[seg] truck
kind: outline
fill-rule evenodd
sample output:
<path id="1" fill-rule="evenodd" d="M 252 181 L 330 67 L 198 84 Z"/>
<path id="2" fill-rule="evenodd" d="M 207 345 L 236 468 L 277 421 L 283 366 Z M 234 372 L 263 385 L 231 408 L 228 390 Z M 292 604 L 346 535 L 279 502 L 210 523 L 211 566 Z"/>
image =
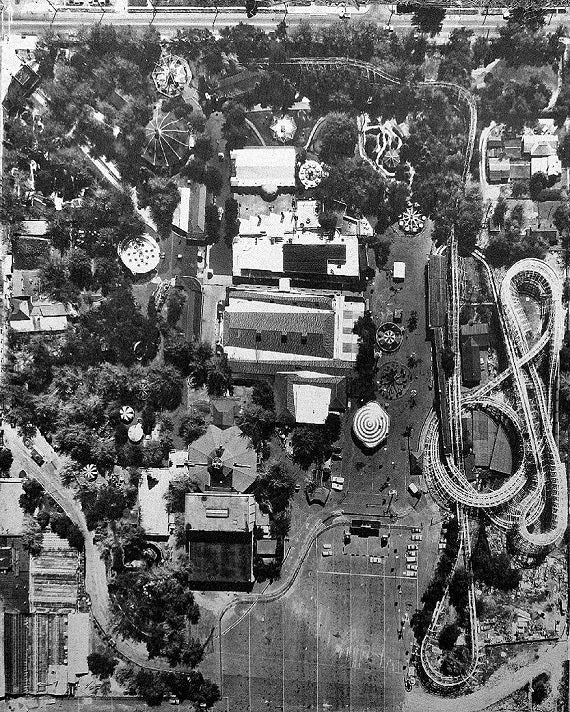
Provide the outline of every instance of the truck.
<path id="1" fill-rule="evenodd" d="M 408 491 L 413 497 L 418 498 L 421 496 L 421 492 L 415 483 L 411 482 L 408 486 Z"/>

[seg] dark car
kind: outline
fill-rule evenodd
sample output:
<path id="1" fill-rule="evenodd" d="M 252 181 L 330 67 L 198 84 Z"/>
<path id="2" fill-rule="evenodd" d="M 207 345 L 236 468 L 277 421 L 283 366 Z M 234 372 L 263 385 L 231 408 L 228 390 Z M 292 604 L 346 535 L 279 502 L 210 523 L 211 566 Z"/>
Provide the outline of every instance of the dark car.
<path id="1" fill-rule="evenodd" d="M 41 466 L 45 463 L 45 460 L 42 456 L 35 448 L 31 448 L 31 457 L 35 463 Z"/>

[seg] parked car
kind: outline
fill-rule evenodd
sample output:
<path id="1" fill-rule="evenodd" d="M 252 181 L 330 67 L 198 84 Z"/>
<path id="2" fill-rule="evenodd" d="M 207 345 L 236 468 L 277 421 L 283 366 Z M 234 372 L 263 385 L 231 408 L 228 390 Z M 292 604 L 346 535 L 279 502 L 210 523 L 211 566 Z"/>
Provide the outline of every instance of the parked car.
<path id="1" fill-rule="evenodd" d="M 329 557 L 333 555 L 333 554 L 332 550 L 328 549 L 324 549 L 322 552 L 322 556 L 325 557 Z"/>
<path id="2" fill-rule="evenodd" d="M 41 466 L 45 463 L 45 459 L 42 456 L 36 449 L 32 447 L 30 453 L 31 451 L 31 456 L 33 461 L 40 466 Z"/>
<path id="3" fill-rule="evenodd" d="M 422 536 L 419 534 L 412 534 L 411 539 L 413 541 L 422 541 Z"/>

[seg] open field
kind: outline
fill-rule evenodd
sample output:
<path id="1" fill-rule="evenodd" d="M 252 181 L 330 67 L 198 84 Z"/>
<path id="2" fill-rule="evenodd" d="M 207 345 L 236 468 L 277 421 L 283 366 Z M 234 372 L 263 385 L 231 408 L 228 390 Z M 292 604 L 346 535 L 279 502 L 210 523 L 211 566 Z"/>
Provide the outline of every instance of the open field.
<path id="1" fill-rule="evenodd" d="M 408 619 L 416 608 L 417 580 L 404 577 L 405 557 L 395 553 L 391 544 L 380 552 L 380 539 L 359 539 L 353 536 L 350 545 L 343 547 L 342 530 L 334 530 L 319 538 L 288 595 L 275 602 L 258 604 L 249 610 L 242 608 L 243 617 L 234 626 L 228 618 L 229 627 L 223 638 L 223 702 L 231 711 L 285 710 L 298 711 L 306 709 L 392 711 L 398 708 L 404 694 L 403 675 L 411 651 L 412 635 L 406 621 L 401 638 L 398 633 L 403 621 Z M 333 556 L 322 557 L 323 543 L 332 544 Z M 381 563 L 370 563 L 370 555 L 382 555 Z"/>

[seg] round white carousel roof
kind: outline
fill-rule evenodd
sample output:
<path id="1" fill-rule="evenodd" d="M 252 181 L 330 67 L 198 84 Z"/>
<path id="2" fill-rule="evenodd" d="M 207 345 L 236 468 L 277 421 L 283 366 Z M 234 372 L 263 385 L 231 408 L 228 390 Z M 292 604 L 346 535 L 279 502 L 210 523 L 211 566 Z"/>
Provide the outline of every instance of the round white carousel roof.
<path id="1" fill-rule="evenodd" d="M 306 160 L 299 169 L 299 179 L 305 188 L 311 188 L 319 185 L 323 177 L 323 170 L 321 164 L 313 160 Z"/>
<path id="2" fill-rule="evenodd" d="M 383 408 L 376 402 L 372 401 L 363 406 L 356 412 L 353 422 L 353 432 L 360 442 L 367 448 L 371 449 L 379 445 L 386 437 L 388 433 L 390 425 L 390 420 L 389 416 Z"/>
<path id="3" fill-rule="evenodd" d="M 131 240 L 121 245 L 119 249 L 119 255 L 122 261 L 129 270 L 134 274 L 144 274 L 156 268 L 160 260 L 160 251 L 157 243 L 152 236 L 146 234 L 139 240 Z"/>

